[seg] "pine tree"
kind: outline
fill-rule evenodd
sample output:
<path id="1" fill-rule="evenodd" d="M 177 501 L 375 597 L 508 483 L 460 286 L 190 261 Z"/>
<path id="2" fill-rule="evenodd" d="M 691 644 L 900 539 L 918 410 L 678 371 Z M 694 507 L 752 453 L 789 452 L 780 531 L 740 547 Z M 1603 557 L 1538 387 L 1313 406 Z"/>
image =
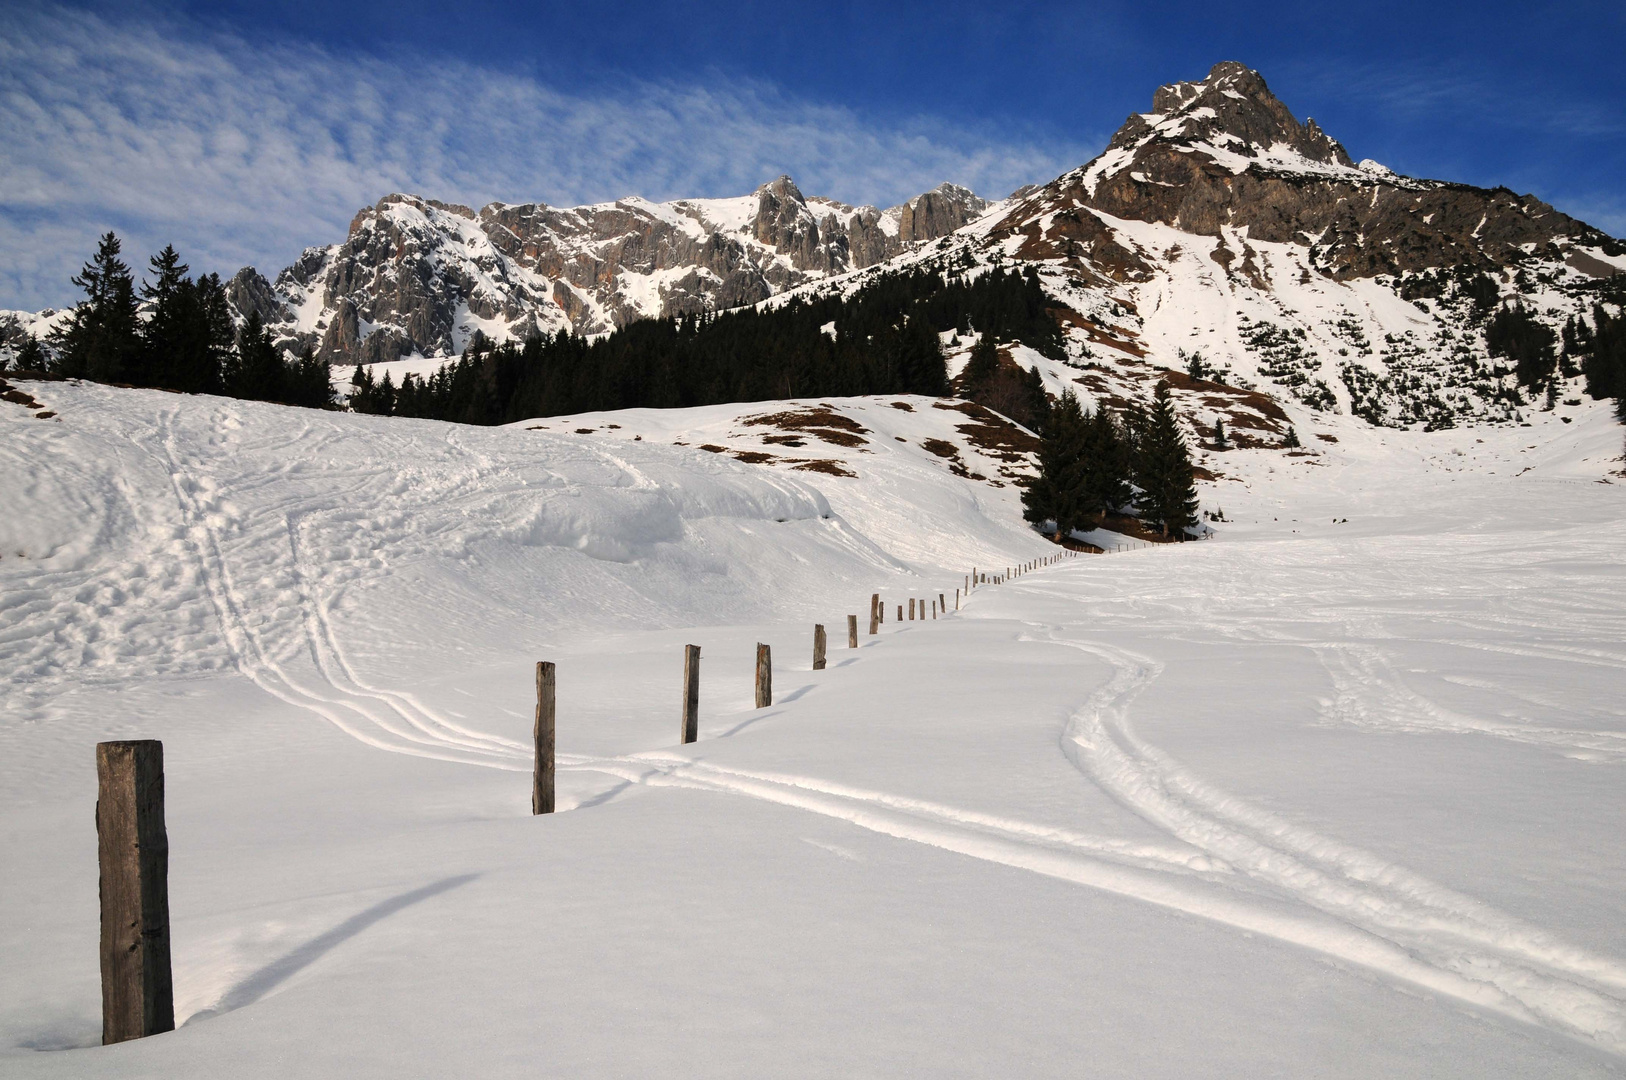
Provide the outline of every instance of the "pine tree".
<path id="1" fill-rule="evenodd" d="M 1282 444 L 1283 448 L 1290 449 L 1299 448 L 1301 443 L 1294 427 L 1290 425 L 1285 436 Z"/>
<path id="2" fill-rule="evenodd" d="M 1141 492 L 1136 505 L 1145 520 L 1158 524 L 1165 536 L 1183 537 L 1185 529 L 1196 524 L 1198 503 L 1194 486 L 1194 472 L 1187 445 L 1178 425 L 1167 382 L 1160 382 L 1157 386 L 1145 433 L 1142 440 L 1136 472 Z"/>
<path id="3" fill-rule="evenodd" d="M 1226 433 L 1224 428 L 1223 417 L 1216 417 L 1214 433 L 1214 444 L 1216 450 L 1223 451 L 1229 449 Z"/>
<path id="4" fill-rule="evenodd" d="M 142 329 L 142 359 L 140 377 L 129 380 L 142 385 L 154 385 L 172 389 L 187 389 L 183 372 L 188 366 L 185 355 L 196 325 L 195 298 L 191 280 L 186 276 L 189 267 L 181 262 L 172 245 L 168 245 L 149 261 L 154 280 L 141 286 L 141 295 L 148 305 L 148 318 Z"/>
<path id="5" fill-rule="evenodd" d="M 31 333 L 27 333 L 17 347 L 13 359 L 13 367 L 19 371 L 45 371 L 48 366 L 48 361 L 38 339 Z"/>
<path id="6" fill-rule="evenodd" d="M 1084 512 L 1090 516 L 1118 510 L 1131 500 L 1132 493 L 1129 481 L 1130 466 L 1128 450 L 1119 425 L 1105 409 L 1098 409 L 1086 418 L 1084 434 L 1083 473 L 1083 492 Z"/>
<path id="7" fill-rule="evenodd" d="M 287 388 L 285 400 L 290 404 L 313 408 L 328 408 L 333 405 L 335 396 L 331 383 L 331 373 L 327 363 L 316 358 L 312 345 L 306 344 L 298 357 L 289 368 L 286 376 Z"/>
<path id="8" fill-rule="evenodd" d="M 257 312 L 251 312 L 238 337 L 234 382 L 225 388 L 231 396 L 253 400 L 284 401 L 287 374 L 281 353 L 264 327 Z"/>
<path id="9" fill-rule="evenodd" d="M 52 337 L 57 354 L 55 370 L 62 375 L 104 382 L 119 382 L 138 369 L 140 344 L 135 287 L 128 268 L 119 258 L 121 243 L 113 232 L 109 232 L 100 239 L 97 252 L 72 281 L 87 294 Z"/>
<path id="10" fill-rule="evenodd" d="M 1058 543 L 1073 530 L 1087 525 L 1088 508 L 1085 504 L 1084 462 L 1086 421 L 1076 395 L 1068 388 L 1051 410 L 1042 435 L 1038 454 L 1039 474 L 1023 492 L 1024 518 L 1035 526 L 1054 521 L 1054 538 Z"/>
<path id="11" fill-rule="evenodd" d="M 998 357 L 996 344 L 991 333 L 984 331 L 973 348 L 961 376 L 962 383 L 967 396 L 972 396 L 977 390 L 991 381 L 998 371 Z"/>

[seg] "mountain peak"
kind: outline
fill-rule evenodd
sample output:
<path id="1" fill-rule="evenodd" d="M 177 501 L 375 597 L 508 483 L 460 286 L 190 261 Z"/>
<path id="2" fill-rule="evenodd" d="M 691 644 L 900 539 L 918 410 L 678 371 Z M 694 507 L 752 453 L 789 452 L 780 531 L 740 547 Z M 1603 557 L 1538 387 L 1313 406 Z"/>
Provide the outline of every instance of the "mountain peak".
<path id="1" fill-rule="evenodd" d="M 1216 63 L 1202 81 L 1178 82 L 1159 87 L 1153 96 L 1152 113 L 1133 116 L 1113 139 L 1115 146 L 1139 141 L 1150 133 L 1184 144 L 1206 144 L 1251 157 L 1258 151 L 1289 150 L 1310 162 L 1351 167 L 1354 163 L 1341 144 L 1321 130 L 1311 118 L 1301 124 L 1289 109 L 1272 93 L 1261 74 L 1236 60 Z"/>

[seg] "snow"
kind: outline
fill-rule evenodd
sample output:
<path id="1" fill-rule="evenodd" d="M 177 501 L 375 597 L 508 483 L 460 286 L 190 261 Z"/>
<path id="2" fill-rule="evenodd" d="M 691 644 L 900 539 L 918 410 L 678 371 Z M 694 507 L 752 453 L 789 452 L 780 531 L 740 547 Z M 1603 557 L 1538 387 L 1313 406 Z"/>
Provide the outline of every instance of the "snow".
<path id="1" fill-rule="evenodd" d="M 0 409 L 0 785 L 6 872 L 0 879 L 0 1071 L 8 1076 L 792 1075 L 1619 1076 L 1626 1053 L 1626 869 L 1619 857 L 1626 741 L 1618 710 L 1626 619 L 1620 429 L 1596 403 L 1532 415 L 1532 426 L 1408 433 L 1323 414 L 1301 428 L 1305 457 L 1260 450 L 1209 454 L 1203 506 L 1225 510 L 1214 541 L 1082 557 L 971 593 L 960 612 L 900 625 L 895 604 L 954 592 L 973 563 L 992 571 L 1056 550 L 1019 523 L 1016 489 L 953 476 L 921 442 L 955 435 L 955 415 L 918 398 L 833 399 L 832 409 L 869 429 L 864 446 L 783 449 L 743 420 L 787 403 L 557 418 L 486 430 L 66 383 L 27 384 L 59 421 Z M 98 1028 L 93 742 L 135 736 L 165 740 L 178 1031 L 103 1049 Z M 545 819 L 528 815 L 531 664 L 559 663 L 560 809 Z M 703 646 L 700 742 L 675 744 L 683 644 Z M 701 442 L 841 459 L 856 479 L 737 461 Z M 879 590 L 889 606 L 882 634 L 846 650 L 844 621 Z M 774 646 L 776 705 L 749 707 L 754 642 Z M 809 671 L 811 622 L 831 628 L 831 668 Z"/>

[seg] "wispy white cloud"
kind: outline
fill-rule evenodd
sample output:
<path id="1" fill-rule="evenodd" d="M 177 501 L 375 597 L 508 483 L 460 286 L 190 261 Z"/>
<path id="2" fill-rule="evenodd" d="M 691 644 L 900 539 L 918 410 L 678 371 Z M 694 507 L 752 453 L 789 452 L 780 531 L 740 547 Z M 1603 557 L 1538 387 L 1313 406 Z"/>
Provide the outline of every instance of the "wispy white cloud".
<path id="1" fill-rule="evenodd" d="M 0 12 L 0 307 L 34 308 L 73 300 L 69 279 L 102 230 L 116 229 L 134 262 L 172 240 L 195 268 L 229 273 L 248 263 L 273 273 L 306 245 L 337 241 L 357 209 L 399 189 L 475 205 L 494 200 L 574 204 L 637 194 L 656 199 L 740 194 L 786 171 L 808 192 L 886 206 L 949 179 L 996 197 L 1022 183 L 1045 180 L 1087 159 L 1104 140 L 1070 142 L 956 126 L 927 117 L 905 124 L 878 122 L 848 109 L 791 98 L 772 85 L 709 76 L 686 85 L 641 83 L 601 92 L 572 93 L 525 76 L 420 55 L 391 62 L 288 42 L 262 47 L 185 22 L 123 23 L 78 11 Z"/>

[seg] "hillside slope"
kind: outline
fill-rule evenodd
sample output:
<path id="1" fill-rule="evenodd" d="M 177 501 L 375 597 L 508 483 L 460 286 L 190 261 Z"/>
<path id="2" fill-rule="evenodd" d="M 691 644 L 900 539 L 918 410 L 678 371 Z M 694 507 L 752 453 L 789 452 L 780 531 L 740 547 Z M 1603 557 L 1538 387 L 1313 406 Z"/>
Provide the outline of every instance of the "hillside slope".
<path id="1" fill-rule="evenodd" d="M 958 414 L 920 398 L 794 402 L 772 424 L 739 407 L 573 417 L 480 429 L 68 383 L 29 383 L 52 417 L 0 402 L 0 786 L 7 870 L 0 896 L 0 1071 L 14 1077 L 519 1075 L 850 1076 L 858 1073 L 1065 1076 L 1297 1075 L 1566 1076 L 1617 1076 L 1626 1046 L 1626 874 L 1618 858 L 1626 747 L 1617 708 L 1626 632 L 1619 429 L 1597 403 L 1498 429 L 1397 433 L 1340 415 L 1303 456 L 1232 450 L 1202 498 L 1227 516 L 1213 541 L 1074 559 L 971 594 L 958 613 L 898 623 L 895 604 L 952 595 L 971 563 L 996 569 L 1055 549 L 1019 526 L 1014 489 L 975 453 Z M 175 1033 L 99 1048 L 93 742 L 132 736 L 165 740 L 177 1017 Z M 528 815 L 531 670 L 539 658 L 559 664 L 560 813 Z M 700 742 L 676 744 L 682 646 L 703 646 Z M 844 623 L 880 591 L 889 608 L 883 633 L 847 650 Z M 755 643 L 773 646 L 775 705 L 751 706 Z M 812 622 L 831 628 L 831 667 L 809 670 Z M 950 441 L 976 478 L 958 475 L 927 441 Z"/>

